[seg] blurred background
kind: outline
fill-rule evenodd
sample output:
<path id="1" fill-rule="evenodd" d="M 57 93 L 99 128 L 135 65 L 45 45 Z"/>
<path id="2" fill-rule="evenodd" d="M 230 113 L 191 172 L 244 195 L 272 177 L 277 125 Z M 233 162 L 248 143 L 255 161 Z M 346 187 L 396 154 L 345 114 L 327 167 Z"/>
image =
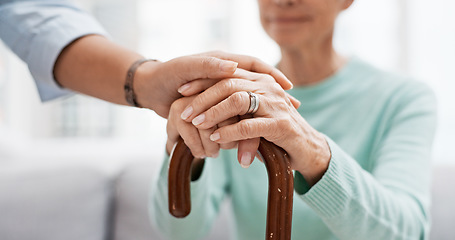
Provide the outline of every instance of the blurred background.
<path id="1" fill-rule="evenodd" d="M 8 159 L 28 159 L 33 162 L 58 156 L 61 161 L 87 155 L 100 157 L 96 164 L 108 159 L 110 167 L 138 157 L 146 158 L 162 154 L 164 150 L 165 132 L 165 121 L 151 111 L 134 109 L 118 106 L 85 96 L 73 96 L 44 103 L 40 102 L 33 82 L 25 65 L 1 44 L 0 52 L 0 156 L 9 156 Z M 339 17 L 335 41 L 337 49 L 348 56 L 358 56 L 381 68 L 409 75 L 430 85 L 436 93 L 439 101 L 439 125 L 434 150 L 434 163 L 455 163 L 455 152 L 450 149 L 455 135 L 455 94 L 455 73 L 452 69 L 455 62 L 455 28 L 454 1 L 436 0 L 431 3 L 421 0 L 386 0 L 380 1 L 364 0 L 355 2 L 352 7 Z M 278 48 L 263 31 L 258 20 L 257 2 L 253 0 L 129 0 L 77 0 L 78 4 L 97 18 L 118 43 L 136 50 L 145 56 L 165 61 L 179 56 L 213 50 L 219 50 L 256 56 L 271 64 L 275 64 L 279 58 Z"/>
<path id="2" fill-rule="evenodd" d="M 73 216 L 54 209 L 75 209 L 76 214 L 89 213 L 87 219 L 98 219 L 89 214 L 98 214 L 100 225 L 116 231 L 100 233 L 101 239 L 108 239 L 111 235 L 118 239 L 147 239 L 151 236 L 146 211 L 148 186 L 151 169 L 158 168 L 156 164 L 162 159 L 166 137 L 165 129 L 166 121 L 151 111 L 115 105 L 82 95 L 75 95 L 44 103 L 40 102 L 35 86 L 26 66 L 0 42 L 0 192 L 5 198 L 0 197 L 0 213 L 7 223 L 11 218 L 11 224 L 0 223 L 0 239 L 31 239 L 13 237 L 25 232 L 24 218 L 30 222 L 28 232 L 44 232 L 43 239 L 70 239 L 65 231 L 63 237 L 51 238 L 45 234 L 56 233 L 55 226 L 44 227 L 41 215 L 29 215 L 37 209 L 58 224 L 68 223 L 69 227 L 84 222 L 80 217 L 65 221 L 60 216 Z M 336 49 L 347 56 L 357 56 L 383 69 L 408 75 L 426 83 L 434 89 L 438 99 L 439 122 L 434 146 L 433 165 L 444 170 L 449 165 L 455 170 L 455 152 L 451 148 L 455 141 L 455 13 L 455 1 L 435 0 L 430 2 L 422 0 L 356 0 L 351 8 L 342 14 L 338 20 L 335 41 Z M 255 56 L 274 66 L 279 59 L 278 47 L 269 39 L 260 26 L 256 0 L 76 0 L 79 5 L 98 19 L 116 42 L 135 50 L 147 57 L 166 61 L 179 56 L 214 50 L 218 50 Z M 452 233 L 451 237 L 443 238 L 436 236 L 431 239 L 454 239 L 455 235 L 452 224 L 455 219 L 446 208 L 442 207 L 439 213 L 449 220 L 442 221 L 446 229 Z M 441 201 L 446 201 L 446 205 L 435 204 L 435 206 L 453 206 L 446 196 L 447 179 L 443 177 L 433 185 L 441 185 L 442 194 L 435 197 Z M 100 170 L 113 178 L 113 182 L 97 175 L 80 168 L 81 164 Z M 145 232 L 143 238 L 133 235 L 139 233 L 137 224 L 141 225 Z M 31 174 L 36 168 L 45 169 L 43 174 Z M 23 199 L 34 199 L 34 204 L 22 203 Z M 132 162 L 146 162 L 128 169 Z M 112 216 L 112 203 L 115 207 L 114 220 L 110 220 Z M 24 194 L 7 194 L 23 190 Z M 73 239 L 95 239 L 80 236 Z M 87 221 L 86 226 L 98 226 Z M 94 206 L 91 201 L 104 204 Z M 443 176 L 454 176 L 452 171 Z M 77 205 L 63 205 L 59 208 L 55 204 L 68 204 Z M 219 235 L 211 239 L 224 239 Z M 23 215 L 18 214 L 18 209 L 22 209 Z M 112 185 L 117 190 L 112 194 Z M 48 169 L 60 169 L 53 172 Z M 450 195 L 455 199 L 455 192 Z M 35 223 L 33 216 L 38 216 Z"/>

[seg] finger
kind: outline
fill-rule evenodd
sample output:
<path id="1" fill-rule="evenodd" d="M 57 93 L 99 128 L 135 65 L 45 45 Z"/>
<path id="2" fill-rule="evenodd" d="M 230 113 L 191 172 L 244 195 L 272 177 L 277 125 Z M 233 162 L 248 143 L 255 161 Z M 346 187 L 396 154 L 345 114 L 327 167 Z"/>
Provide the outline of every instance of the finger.
<path id="1" fill-rule="evenodd" d="M 216 57 L 222 59 L 234 61 L 238 63 L 238 68 L 240 68 L 255 72 L 268 74 L 274 77 L 277 83 L 279 83 L 281 87 L 285 90 L 291 89 L 293 86 L 290 80 L 280 71 L 276 68 L 269 65 L 257 58 L 249 56 L 233 54 L 218 51 L 216 52 L 208 52 L 201 55 Z"/>
<path id="2" fill-rule="evenodd" d="M 286 91 L 286 94 L 288 98 L 291 102 L 293 106 L 297 109 L 300 107 L 301 103 L 301 102 L 294 97 L 288 93 Z"/>
<path id="3" fill-rule="evenodd" d="M 181 86 L 178 90 L 178 92 L 184 96 L 191 96 L 197 93 L 199 93 L 207 89 L 215 84 L 221 80 L 222 79 L 199 79 L 187 83 Z M 237 68 L 231 77 L 232 78 L 236 78 L 248 80 L 256 80 L 262 78 L 266 78 L 264 79 L 270 78 L 272 82 L 276 80 L 272 79 L 274 78 L 269 76 L 269 75 L 252 72 Z"/>
<path id="4" fill-rule="evenodd" d="M 262 136 L 272 142 L 280 134 L 277 130 L 276 124 L 274 119 L 270 118 L 259 118 L 255 117 L 257 118 L 245 119 L 240 121 L 240 122 L 230 125 L 219 128 L 210 136 L 211 140 L 218 143 L 223 143 L 237 141 L 246 139 L 257 138 Z"/>
<path id="5" fill-rule="evenodd" d="M 259 146 L 260 138 L 255 138 L 251 139 L 248 139 L 239 141 L 238 148 L 238 160 L 241 165 L 243 168 L 247 168 L 251 165 L 253 161 Z"/>
<path id="6" fill-rule="evenodd" d="M 222 122 L 232 117 L 246 114 L 249 108 L 250 102 L 250 97 L 248 93 L 244 91 L 236 92 L 216 105 L 212 107 L 192 120 L 193 125 L 200 129 L 206 129 L 211 128 L 220 122 Z"/>
<path id="7" fill-rule="evenodd" d="M 237 68 L 238 63 L 231 61 L 209 56 L 195 55 L 191 56 L 186 56 L 177 58 L 169 61 L 167 65 L 169 71 L 176 74 L 177 78 L 180 79 L 182 84 L 198 79 L 221 79 L 229 77 L 234 73 Z"/>
<path id="8" fill-rule="evenodd" d="M 180 134 L 185 143 L 191 151 L 194 157 L 198 158 L 202 158 L 201 159 L 206 157 L 205 152 L 202 141 L 200 137 L 198 129 L 197 129 L 192 125 L 182 121 L 183 123 L 178 127 L 178 131 Z"/>
<path id="9" fill-rule="evenodd" d="M 218 124 L 217 125 L 218 128 L 221 127 L 233 124 L 238 122 L 239 121 L 239 117 L 237 116 L 235 116 Z M 220 148 L 223 149 L 232 149 L 237 148 L 237 146 L 238 142 L 228 142 L 230 143 L 226 143 L 220 144 Z"/>
<path id="10" fill-rule="evenodd" d="M 183 112 L 181 116 L 182 119 L 188 122 L 193 120 L 193 118 L 215 105 L 227 98 L 234 93 L 240 91 L 249 91 L 254 92 L 258 86 L 254 85 L 253 82 L 240 79 L 224 79 L 200 94 L 194 98 L 192 102 Z"/>
<path id="11" fill-rule="evenodd" d="M 172 103 L 170 110 L 169 119 L 166 126 L 166 130 L 168 138 L 167 137 L 166 148 L 168 154 L 170 154 L 171 153 L 174 146 L 180 136 L 179 132 L 178 131 L 178 127 L 179 123 L 182 124 L 186 124 L 186 122 L 182 121 L 179 116 L 182 110 L 187 106 L 190 101 L 192 101 L 192 98 L 180 98 Z"/>
<path id="12" fill-rule="evenodd" d="M 237 68 L 231 78 L 236 78 L 248 80 L 253 81 L 261 80 L 262 81 L 269 81 L 273 83 L 276 83 L 275 79 L 270 75 L 268 74 L 258 73 L 249 71 L 239 68 Z"/>
<path id="13" fill-rule="evenodd" d="M 215 128 L 210 128 L 212 129 L 203 130 L 199 130 L 200 138 L 205 152 L 205 156 L 211 157 L 214 158 L 218 157 L 220 148 L 219 144 L 214 142 L 209 139 L 210 135 L 214 132 Z"/>
<path id="14" fill-rule="evenodd" d="M 191 82 L 185 84 L 181 86 L 178 90 L 178 92 L 184 96 L 191 96 L 200 93 L 210 87 L 217 83 L 220 80 L 216 79 L 198 79 L 200 80 L 195 80 Z"/>
<path id="15" fill-rule="evenodd" d="M 171 153 L 174 146 L 177 141 L 178 137 L 180 136 L 178 132 L 175 128 L 171 126 L 170 122 L 168 122 L 167 127 L 167 134 L 166 149 L 168 156 Z"/>

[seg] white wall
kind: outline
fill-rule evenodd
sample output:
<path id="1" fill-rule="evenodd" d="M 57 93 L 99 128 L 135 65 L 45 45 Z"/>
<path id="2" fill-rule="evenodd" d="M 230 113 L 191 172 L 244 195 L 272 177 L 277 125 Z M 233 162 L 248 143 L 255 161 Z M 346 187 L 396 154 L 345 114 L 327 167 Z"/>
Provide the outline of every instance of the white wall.
<path id="1" fill-rule="evenodd" d="M 455 163 L 455 153 L 450 150 L 455 134 L 455 82 L 455 74 L 452 67 L 455 63 L 455 2 L 444 0 L 425 1 L 421 0 L 357 0 L 349 10 L 342 14 L 337 25 L 335 40 L 336 48 L 346 55 L 356 55 L 382 68 L 409 74 L 433 87 L 439 99 L 440 122 L 435 147 L 435 163 Z M 259 24 L 256 0 L 139 0 L 135 1 L 119 0 L 112 1 L 104 0 L 91 1 L 80 0 L 81 5 L 96 15 L 118 42 L 137 50 L 147 57 L 167 60 L 183 55 L 213 50 L 221 50 L 256 56 L 274 65 L 279 59 L 278 47 L 265 34 Z M 148 157 L 150 152 L 161 153 L 165 138 L 165 121 L 149 111 L 133 109 L 106 104 L 94 99 L 81 97 L 43 104 L 39 103 L 35 88 L 24 65 L 0 46 L 0 125 L 31 143 L 48 142 L 49 149 L 55 144 L 71 144 L 78 152 L 86 151 L 88 155 L 106 150 L 96 150 L 96 145 L 109 146 L 109 142 L 126 147 L 112 150 L 128 156 L 128 148 L 135 149 L 137 155 Z M 149 149 L 133 147 L 144 143 L 148 146 L 156 146 Z M 67 155 L 72 152 L 67 148 L 63 148 Z M 92 146 L 91 150 L 86 150 L 88 146 Z M 76 131 L 71 131 L 74 124 Z M 43 156 L 46 151 L 40 151 Z"/>

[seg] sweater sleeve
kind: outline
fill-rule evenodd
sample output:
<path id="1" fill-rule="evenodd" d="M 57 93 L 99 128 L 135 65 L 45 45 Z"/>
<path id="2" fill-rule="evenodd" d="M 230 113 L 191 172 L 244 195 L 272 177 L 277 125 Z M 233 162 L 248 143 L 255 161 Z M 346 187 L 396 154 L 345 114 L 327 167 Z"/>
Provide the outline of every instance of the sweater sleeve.
<path id="1" fill-rule="evenodd" d="M 415 87 L 402 90 L 404 93 L 391 105 L 395 106 L 387 112 L 388 116 L 384 116 L 387 120 L 379 135 L 375 150 L 371 154 L 370 160 L 373 164 L 371 171 L 366 171 L 336 143 L 327 137 L 332 154 L 331 162 L 327 171 L 321 180 L 305 193 L 299 195 L 322 219 L 335 235 L 340 239 L 389 239 L 427 239 L 429 231 L 430 169 L 431 148 L 435 130 L 436 120 L 435 97 L 427 87 Z"/>
<path id="2" fill-rule="evenodd" d="M 222 160 L 219 158 L 215 159 L 207 158 L 202 173 L 198 180 L 192 181 L 190 186 L 191 196 L 191 212 L 187 217 L 179 219 L 172 216 L 168 210 L 168 175 L 169 157 L 165 158 L 157 178 L 152 181 L 151 202 L 149 211 L 152 222 L 166 239 L 183 239 L 187 240 L 196 239 L 201 239 L 208 234 L 214 220 L 217 217 L 221 203 L 225 196 L 228 188 L 228 181 L 225 165 L 213 162 Z"/>

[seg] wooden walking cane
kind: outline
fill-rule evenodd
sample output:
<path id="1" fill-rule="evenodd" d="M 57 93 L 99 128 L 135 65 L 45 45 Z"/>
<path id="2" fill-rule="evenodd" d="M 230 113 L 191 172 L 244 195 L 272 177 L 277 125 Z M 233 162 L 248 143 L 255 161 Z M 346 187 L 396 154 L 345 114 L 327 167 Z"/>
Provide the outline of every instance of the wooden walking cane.
<path id="1" fill-rule="evenodd" d="M 272 240 L 290 240 L 291 238 L 293 199 L 293 176 L 288 155 L 283 149 L 266 140 L 261 138 L 259 149 L 268 173 L 269 183 L 267 214 L 266 239 Z M 169 212 L 174 216 L 178 218 L 186 217 L 191 212 L 190 179 L 191 165 L 194 159 L 189 149 L 180 137 L 172 154 L 169 169 L 168 189 L 169 199 Z"/>

